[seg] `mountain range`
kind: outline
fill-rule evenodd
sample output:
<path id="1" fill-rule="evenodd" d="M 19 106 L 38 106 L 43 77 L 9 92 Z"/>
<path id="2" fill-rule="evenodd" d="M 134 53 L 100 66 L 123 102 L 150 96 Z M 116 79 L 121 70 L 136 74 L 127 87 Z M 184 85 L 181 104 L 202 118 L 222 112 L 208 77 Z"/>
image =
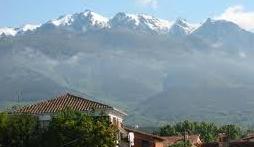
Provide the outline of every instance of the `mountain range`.
<path id="1" fill-rule="evenodd" d="M 252 126 L 253 119 L 254 103 L 253 95 L 254 87 L 254 69 L 252 65 L 254 52 L 254 33 L 243 29 L 236 24 L 225 20 L 214 20 L 209 18 L 201 24 L 192 24 L 183 19 L 179 19 L 173 22 L 142 14 L 129 14 L 120 12 L 110 19 L 89 10 L 83 12 L 63 16 L 38 25 L 27 25 L 17 28 L 0 28 L 0 101 L 3 106 L 21 101 L 27 103 L 54 96 L 66 92 L 73 91 L 95 96 L 91 98 L 118 106 L 127 111 L 129 115 L 126 122 L 127 124 L 153 125 L 187 119 L 200 120 L 212 120 L 220 123 L 224 122 L 238 123 Z"/>

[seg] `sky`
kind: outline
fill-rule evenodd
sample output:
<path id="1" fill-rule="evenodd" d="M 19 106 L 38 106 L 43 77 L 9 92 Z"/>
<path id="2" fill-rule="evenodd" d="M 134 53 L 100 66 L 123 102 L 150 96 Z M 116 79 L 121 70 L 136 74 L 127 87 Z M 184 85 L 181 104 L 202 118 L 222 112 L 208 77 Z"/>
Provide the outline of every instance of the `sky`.
<path id="1" fill-rule="evenodd" d="M 193 23 L 201 23 L 208 18 L 221 19 L 232 21 L 238 24 L 242 27 L 248 30 L 254 30 L 254 0 L 0 0 L 0 27 L 17 27 L 26 24 L 39 24 L 66 14 L 71 14 L 89 9 L 107 17 L 113 17 L 117 12 L 138 13 L 142 13 L 173 21 L 178 18 L 182 18 Z"/>

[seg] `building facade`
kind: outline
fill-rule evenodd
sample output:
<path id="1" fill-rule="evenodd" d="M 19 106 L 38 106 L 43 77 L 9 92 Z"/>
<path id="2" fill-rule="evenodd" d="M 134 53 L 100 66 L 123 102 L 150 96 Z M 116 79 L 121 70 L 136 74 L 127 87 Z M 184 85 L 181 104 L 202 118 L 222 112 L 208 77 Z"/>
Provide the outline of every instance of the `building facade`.
<path id="1" fill-rule="evenodd" d="M 169 147 L 172 145 L 177 143 L 181 141 L 184 141 L 184 137 L 185 139 L 185 140 L 190 142 L 192 146 L 193 147 L 201 147 L 202 143 L 201 138 L 200 140 L 200 135 L 190 135 L 183 137 L 185 136 L 159 136 L 141 131 L 134 129 L 126 128 L 124 129 L 128 132 L 133 132 L 135 137 L 134 142 L 134 147 Z"/>
<path id="2" fill-rule="evenodd" d="M 42 126 L 47 126 L 53 115 L 66 109 L 69 109 L 86 113 L 93 111 L 98 113 L 102 113 L 108 116 L 111 123 L 117 126 L 117 127 L 121 127 L 122 125 L 123 119 L 127 114 L 111 106 L 94 101 L 90 100 L 86 98 L 74 95 L 67 93 L 67 94 L 60 96 L 54 98 L 49 100 L 22 107 L 22 108 L 16 110 L 15 112 L 18 113 L 27 113 L 32 114 L 38 116 Z"/>

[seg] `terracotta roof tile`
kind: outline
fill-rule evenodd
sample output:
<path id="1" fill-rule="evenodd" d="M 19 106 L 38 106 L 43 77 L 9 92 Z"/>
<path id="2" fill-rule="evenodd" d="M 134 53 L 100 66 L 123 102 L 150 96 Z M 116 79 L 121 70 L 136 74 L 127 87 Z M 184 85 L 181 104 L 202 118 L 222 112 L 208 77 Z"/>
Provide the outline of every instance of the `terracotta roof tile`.
<path id="1" fill-rule="evenodd" d="M 145 135 L 153 138 L 161 141 L 162 141 L 166 140 L 162 137 L 152 134 L 138 130 L 125 127 L 123 128 L 128 132 L 132 132 Z"/>
<path id="2" fill-rule="evenodd" d="M 183 140 L 185 138 L 182 136 L 165 136 L 167 137 L 162 137 L 165 141 L 166 144 L 171 145 Z M 188 135 L 187 140 L 188 140 L 193 144 L 200 144 L 202 143 L 200 139 L 200 135 Z"/>
<path id="3" fill-rule="evenodd" d="M 30 113 L 34 114 L 49 113 L 53 113 L 58 112 L 67 108 L 70 108 L 74 110 L 83 111 L 87 111 L 97 109 L 114 109 L 114 108 L 108 105 L 97 102 L 90 100 L 77 96 L 67 93 L 67 94 L 57 97 L 53 99 L 42 102 L 23 107 L 23 108 L 16 110 L 16 112 L 21 113 Z"/>

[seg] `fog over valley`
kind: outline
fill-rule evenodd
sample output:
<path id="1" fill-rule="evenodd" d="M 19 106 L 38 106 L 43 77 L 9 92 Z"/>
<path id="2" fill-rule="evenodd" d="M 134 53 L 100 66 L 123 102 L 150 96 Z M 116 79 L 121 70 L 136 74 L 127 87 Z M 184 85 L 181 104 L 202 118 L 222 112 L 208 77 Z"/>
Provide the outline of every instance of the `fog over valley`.
<path id="1" fill-rule="evenodd" d="M 231 21 L 208 19 L 198 26 L 191 24 L 182 19 L 177 20 L 171 24 L 165 20 L 146 15 L 132 15 L 120 12 L 110 19 L 88 10 L 83 12 L 60 17 L 30 29 L 0 29 L 0 67 L 0 102 L 2 106 L 19 101 L 27 103 L 58 95 L 70 91 L 91 95 L 94 99 L 120 107 L 129 113 L 125 122 L 130 124 L 157 125 L 166 121 L 175 121 L 188 119 L 195 120 L 212 120 L 216 122 L 228 122 L 249 125 L 254 121 L 254 97 L 254 66 L 254 33 L 247 31 Z"/>

